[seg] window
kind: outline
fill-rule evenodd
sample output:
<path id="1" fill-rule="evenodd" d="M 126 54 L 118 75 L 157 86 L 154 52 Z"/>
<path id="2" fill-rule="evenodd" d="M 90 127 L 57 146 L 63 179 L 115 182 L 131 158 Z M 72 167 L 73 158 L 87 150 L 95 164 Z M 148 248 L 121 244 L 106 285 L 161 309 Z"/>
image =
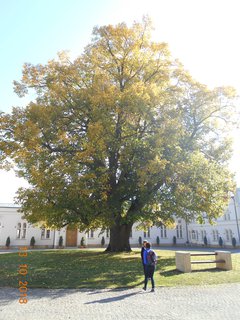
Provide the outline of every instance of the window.
<path id="1" fill-rule="evenodd" d="M 17 231 L 16 238 L 19 239 L 26 239 L 26 235 L 27 223 L 18 223 L 17 226 Z"/>
<path id="2" fill-rule="evenodd" d="M 17 239 L 20 239 L 21 235 L 21 223 L 18 223 L 17 228 Z"/>
<path id="3" fill-rule="evenodd" d="M 41 231 L 41 239 L 44 239 L 45 237 L 45 228 L 42 228 Z"/>
<path id="4" fill-rule="evenodd" d="M 226 228 L 225 232 L 226 236 L 226 240 L 229 241 L 229 232 Z"/>
<path id="5" fill-rule="evenodd" d="M 166 226 L 161 226 L 160 230 L 161 238 L 166 238 L 167 236 Z"/>
<path id="6" fill-rule="evenodd" d="M 232 230 L 230 229 L 225 229 L 226 239 L 226 241 L 231 241 L 232 239 Z"/>
<path id="7" fill-rule="evenodd" d="M 26 237 L 26 230 L 27 224 L 25 223 L 23 223 L 22 237 L 24 240 Z"/>
<path id="8" fill-rule="evenodd" d="M 224 219 L 225 221 L 229 221 L 231 219 L 230 212 L 228 209 L 224 215 Z"/>
<path id="9" fill-rule="evenodd" d="M 206 237 L 206 231 L 205 230 L 201 230 L 201 239 L 203 242 L 205 235 Z"/>
<path id="10" fill-rule="evenodd" d="M 177 238 L 182 238 L 183 237 L 182 234 L 182 225 L 177 225 L 176 230 L 177 234 Z"/>
<path id="11" fill-rule="evenodd" d="M 130 231 L 130 238 L 132 238 L 132 228 Z"/>
<path id="12" fill-rule="evenodd" d="M 41 239 L 50 239 L 50 229 L 42 228 L 41 231 Z"/>
<path id="13" fill-rule="evenodd" d="M 213 233 L 213 241 L 217 242 L 219 238 L 219 234 L 218 230 L 213 230 L 212 235 Z"/>
<path id="14" fill-rule="evenodd" d="M 143 236 L 144 238 L 148 238 L 146 237 L 150 238 L 150 229 L 149 226 L 146 231 L 144 231 Z"/>
<path id="15" fill-rule="evenodd" d="M 50 230 L 48 230 L 50 229 L 46 230 L 46 239 L 49 239 L 50 237 Z"/>
<path id="16" fill-rule="evenodd" d="M 90 230 L 88 230 L 87 233 L 87 237 L 90 238 L 94 238 L 94 230 L 92 229 Z"/>
<path id="17" fill-rule="evenodd" d="M 216 241 L 216 237 L 215 230 L 213 230 L 212 234 L 213 232 L 213 241 Z"/>
<path id="18" fill-rule="evenodd" d="M 192 230 L 192 239 L 195 240 L 196 238 L 196 234 L 194 230 Z"/>

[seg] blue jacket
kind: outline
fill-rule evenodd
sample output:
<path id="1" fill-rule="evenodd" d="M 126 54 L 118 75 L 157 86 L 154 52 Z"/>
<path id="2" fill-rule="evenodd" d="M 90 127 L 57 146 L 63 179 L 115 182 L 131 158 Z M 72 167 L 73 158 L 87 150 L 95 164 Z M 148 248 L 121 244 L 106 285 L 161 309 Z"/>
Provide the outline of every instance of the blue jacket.
<path id="1" fill-rule="evenodd" d="M 154 260 L 156 260 L 156 256 L 155 252 L 151 249 L 146 249 L 143 253 L 143 261 L 144 265 L 147 265 L 148 264 L 147 257 L 149 252 L 152 252 L 154 256 Z"/>

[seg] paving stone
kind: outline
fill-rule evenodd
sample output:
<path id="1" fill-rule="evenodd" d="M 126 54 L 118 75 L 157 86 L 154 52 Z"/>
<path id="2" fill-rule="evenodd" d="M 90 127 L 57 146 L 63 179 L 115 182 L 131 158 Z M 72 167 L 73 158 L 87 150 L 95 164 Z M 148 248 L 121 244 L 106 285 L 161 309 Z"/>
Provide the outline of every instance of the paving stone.
<path id="1" fill-rule="evenodd" d="M 27 304 L 22 304 L 18 303 L 19 293 L 17 289 L 9 288 L 0 288 L 0 320 L 57 320 L 66 320 L 70 319 L 91 320 L 154 320 L 156 319 L 169 320 L 181 319 L 186 320 L 235 320 L 239 319 L 240 313 L 240 283 L 209 286 L 165 287 L 158 287 L 154 293 L 140 289 L 117 289 L 93 290 L 59 289 L 55 290 L 49 289 L 29 289 L 28 294 L 29 300 Z"/>

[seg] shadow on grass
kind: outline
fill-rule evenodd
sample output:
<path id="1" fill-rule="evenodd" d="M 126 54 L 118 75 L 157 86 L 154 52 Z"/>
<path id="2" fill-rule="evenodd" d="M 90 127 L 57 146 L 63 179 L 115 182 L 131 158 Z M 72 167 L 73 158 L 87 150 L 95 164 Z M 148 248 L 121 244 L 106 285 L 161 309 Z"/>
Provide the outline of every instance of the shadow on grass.
<path id="1" fill-rule="evenodd" d="M 197 269 L 195 269 L 191 271 L 192 273 L 201 272 L 209 272 L 216 273 L 225 272 L 226 270 L 221 269 L 214 267 L 216 268 Z"/>
<path id="2" fill-rule="evenodd" d="M 28 266 L 28 275 L 23 279 L 28 281 L 28 288 L 63 289 L 86 289 L 127 288 L 133 288 L 139 286 L 143 279 L 142 270 L 141 259 L 139 254 L 134 252 L 121 254 L 103 254 L 103 252 L 85 251 L 81 250 L 75 251 L 66 250 L 62 251 L 47 251 L 29 252 L 27 258 L 20 259 L 17 253 L 11 256 L 5 255 L 2 262 L 4 266 L 3 271 L 0 276 L 0 282 L 2 287 L 17 287 L 19 278 L 21 281 L 24 277 L 18 275 L 18 265 L 24 261 Z"/>
<path id="3" fill-rule="evenodd" d="M 180 271 L 175 268 L 176 269 L 174 269 L 163 271 L 160 272 L 160 275 L 164 277 L 170 277 L 184 274 L 184 273 Z M 197 273 L 201 272 L 202 273 L 208 272 L 215 273 L 223 272 L 226 271 L 221 269 L 215 268 L 207 268 L 205 269 L 196 269 L 191 271 L 191 273 Z"/>

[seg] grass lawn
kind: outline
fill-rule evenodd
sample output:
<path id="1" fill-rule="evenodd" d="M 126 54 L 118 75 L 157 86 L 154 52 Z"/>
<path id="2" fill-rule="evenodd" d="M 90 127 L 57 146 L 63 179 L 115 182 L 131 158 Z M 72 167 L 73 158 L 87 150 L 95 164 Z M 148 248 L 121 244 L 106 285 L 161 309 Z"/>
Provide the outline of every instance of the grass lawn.
<path id="1" fill-rule="evenodd" d="M 64 250 L 36 251 L 28 251 L 28 257 L 21 257 L 16 253 L 0 254 L 0 287 L 18 287 L 18 280 L 23 281 L 28 280 L 28 288 L 110 288 L 133 287 L 142 287 L 143 283 L 143 273 L 140 255 L 140 250 L 135 249 L 131 253 L 111 254 L 104 254 L 103 249 L 85 250 Z M 156 286 L 168 286 L 201 285 L 240 282 L 240 254 L 232 254 L 233 266 L 233 270 L 229 271 L 221 271 L 216 269 L 214 264 L 194 265 L 191 273 L 182 273 L 177 271 L 175 265 L 175 252 L 166 250 L 156 250 L 158 257 L 158 262 L 155 277 Z M 18 268 L 19 264 L 26 264 L 28 269 L 27 276 L 18 274 Z"/>

